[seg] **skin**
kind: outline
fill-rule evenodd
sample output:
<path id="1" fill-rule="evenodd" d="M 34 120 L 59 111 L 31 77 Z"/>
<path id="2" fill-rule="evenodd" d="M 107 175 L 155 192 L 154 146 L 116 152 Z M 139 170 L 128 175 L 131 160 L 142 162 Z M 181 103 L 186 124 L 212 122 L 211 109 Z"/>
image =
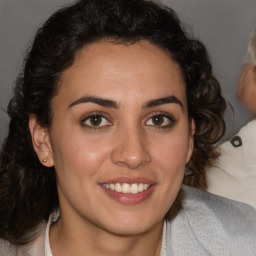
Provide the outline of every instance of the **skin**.
<path id="1" fill-rule="evenodd" d="M 129 46 L 103 41 L 86 46 L 78 53 L 72 66 L 63 73 L 58 93 L 52 100 L 53 119 L 50 129 L 40 127 L 33 115 L 30 120 L 30 126 L 34 147 L 42 164 L 55 167 L 57 176 L 57 185 L 60 202 L 61 218 L 50 230 L 50 242 L 54 256 L 63 255 L 159 255 L 161 246 L 163 222 L 165 214 L 174 202 L 182 182 L 185 166 L 191 156 L 193 149 L 194 122 L 188 118 L 185 88 L 179 65 L 171 59 L 167 52 L 146 41 L 142 41 Z M 126 203 L 117 201 L 104 190 L 101 184 L 111 180 L 120 178 L 145 179 L 153 184 L 149 195 L 139 203 Z M 91 114 L 103 115 L 98 126 L 93 125 Z M 102 99 L 112 101 L 107 106 L 102 106 Z"/>
<path id="2" fill-rule="evenodd" d="M 237 87 L 237 94 L 238 98 L 249 111 L 254 115 L 256 115 L 256 67 L 251 63 L 246 63 L 242 67 Z"/>

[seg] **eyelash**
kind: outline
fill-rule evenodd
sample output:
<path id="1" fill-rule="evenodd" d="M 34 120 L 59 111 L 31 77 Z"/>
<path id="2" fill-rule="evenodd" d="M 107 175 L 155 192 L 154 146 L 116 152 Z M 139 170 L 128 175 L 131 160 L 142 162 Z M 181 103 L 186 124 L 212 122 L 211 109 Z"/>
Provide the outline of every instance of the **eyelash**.
<path id="1" fill-rule="evenodd" d="M 107 127 L 112 125 L 112 124 L 105 116 L 100 113 L 94 113 L 87 116 L 81 120 L 81 124 L 88 129 L 92 129 L 95 130 L 107 128 Z M 162 129 L 171 128 L 175 123 L 175 119 L 171 116 L 166 114 L 160 113 L 155 113 L 151 115 L 149 119 L 146 120 L 145 124 L 151 120 L 152 124 L 146 126 L 153 128 L 160 129 Z M 161 118 L 163 122 L 163 123 L 168 122 L 168 123 L 163 125 L 161 124 L 158 125 L 154 124 L 152 120 L 154 118 Z M 93 121 L 92 120 L 92 118 L 100 118 L 99 124 L 97 125 L 92 125 L 91 122 L 89 123 L 91 124 L 86 124 L 87 121 Z M 103 124 L 102 126 L 102 120 L 105 120 L 103 121 L 109 123 L 107 124 Z"/>
<path id="2" fill-rule="evenodd" d="M 158 129 L 164 129 L 171 128 L 175 123 L 175 119 L 171 116 L 168 114 L 159 113 L 155 113 L 146 121 L 147 123 L 150 119 L 152 123 L 152 119 L 157 117 L 159 118 L 163 118 L 163 123 L 165 122 L 169 122 L 166 124 L 162 125 L 162 124 L 158 125 L 154 124 L 150 125 L 147 126 Z"/>
<path id="3" fill-rule="evenodd" d="M 81 124 L 87 128 L 90 129 L 95 129 L 93 130 L 102 129 L 112 125 L 112 123 L 103 115 L 99 113 L 94 113 L 87 116 L 81 120 Z M 86 121 L 92 121 L 92 118 L 100 118 L 101 120 L 99 124 L 99 125 L 86 124 Z M 102 120 L 102 119 L 106 120 L 103 122 L 107 122 L 110 124 L 102 125 L 101 126 Z"/>

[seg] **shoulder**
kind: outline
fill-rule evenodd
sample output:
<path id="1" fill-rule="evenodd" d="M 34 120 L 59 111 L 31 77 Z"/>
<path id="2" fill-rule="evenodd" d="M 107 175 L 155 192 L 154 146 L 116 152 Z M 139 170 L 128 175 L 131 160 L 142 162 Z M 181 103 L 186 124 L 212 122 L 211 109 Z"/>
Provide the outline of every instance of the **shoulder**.
<path id="1" fill-rule="evenodd" d="M 46 226 L 46 222 L 42 222 L 37 228 L 36 234 L 37 232 L 37 234 L 32 241 L 24 245 L 14 245 L 3 239 L 0 239 L 0 256 L 45 256 L 44 249 L 45 232 Z"/>
<path id="2" fill-rule="evenodd" d="M 241 128 L 238 133 L 229 140 L 217 146 L 217 149 L 221 154 L 213 166 L 207 168 L 206 173 L 206 178 L 208 186 L 207 190 L 212 193 L 249 204 L 256 209 L 256 174 L 255 176 L 256 164 L 255 150 L 256 140 L 256 119 L 254 119 Z M 255 88 L 256 90 L 256 83 Z"/>
<path id="3" fill-rule="evenodd" d="M 175 215 L 170 215 L 167 228 L 168 230 L 168 239 L 175 241 L 175 246 L 170 245 L 168 249 L 178 253 L 176 255 L 244 255 L 255 255 L 256 247 L 256 211 L 248 205 L 211 194 L 201 190 L 185 186 L 182 186 L 181 190 L 178 196 L 176 204 L 180 207 Z"/>
<path id="4" fill-rule="evenodd" d="M 181 200 L 182 206 L 185 211 L 189 211 L 193 215 L 197 216 L 199 212 L 203 213 L 208 214 L 213 217 L 220 220 L 225 220 L 225 226 L 228 226 L 228 224 L 232 224 L 232 227 L 239 225 L 240 227 L 245 226 L 252 223 L 256 224 L 256 210 L 250 206 L 246 204 L 225 198 L 226 197 L 219 196 L 205 191 L 190 187 L 186 186 L 182 186 L 180 193 Z M 243 219 L 245 220 L 241 223 L 239 222 L 235 223 L 232 221 L 239 220 Z M 256 226 L 254 226 L 253 230 L 256 231 Z"/>
<path id="5" fill-rule="evenodd" d="M 16 250 L 15 246 L 14 246 L 7 241 L 3 239 L 0 239 L 0 256 L 16 256 Z"/>

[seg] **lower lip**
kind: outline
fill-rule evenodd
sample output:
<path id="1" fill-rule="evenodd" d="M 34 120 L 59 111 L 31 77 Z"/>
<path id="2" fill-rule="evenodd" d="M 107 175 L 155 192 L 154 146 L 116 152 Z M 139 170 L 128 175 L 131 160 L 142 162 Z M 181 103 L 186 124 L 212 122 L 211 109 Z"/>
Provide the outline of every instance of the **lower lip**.
<path id="1" fill-rule="evenodd" d="M 135 194 L 128 194 L 117 192 L 113 190 L 108 189 L 102 186 L 101 186 L 104 191 L 112 198 L 118 202 L 123 204 L 127 204 L 131 205 L 134 204 L 138 204 L 144 201 L 148 198 L 150 197 L 153 192 L 155 186 L 153 185 L 146 190 Z"/>

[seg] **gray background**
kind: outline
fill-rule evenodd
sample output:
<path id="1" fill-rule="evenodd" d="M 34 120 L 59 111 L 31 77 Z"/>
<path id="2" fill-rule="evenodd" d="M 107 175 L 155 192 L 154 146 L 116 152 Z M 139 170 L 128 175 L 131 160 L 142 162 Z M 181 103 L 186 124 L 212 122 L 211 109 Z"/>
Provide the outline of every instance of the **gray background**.
<path id="1" fill-rule="evenodd" d="M 235 89 L 243 57 L 246 50 L 249 35 L 256 25 L 256 0 L 164 0 L 162 1 L 176 10 L 182 20 L 189 25 L 191 32 L 198 38 L 204 42 L 209 51 L 213 65 L 215 74 L 222 86 L 224 95 L 234 108 L 234 114 L 229 110 L 226 115 L 228 129 L 225 138 L 229 137 L 234 133 L 251 118 L 250 114 L 243 108 L 236 98 Z M 13 85 L 22 65 L 22 60 L 26 51 L 29 46 L 35 32 L 39 26 L 56 9 L 73 1 L 67 0 L 0 0 L 0 107 L 0 144 L 7 132 L 7 128 L 8 118 L 5 112 L 8 101 L 12 94 Z"/>

